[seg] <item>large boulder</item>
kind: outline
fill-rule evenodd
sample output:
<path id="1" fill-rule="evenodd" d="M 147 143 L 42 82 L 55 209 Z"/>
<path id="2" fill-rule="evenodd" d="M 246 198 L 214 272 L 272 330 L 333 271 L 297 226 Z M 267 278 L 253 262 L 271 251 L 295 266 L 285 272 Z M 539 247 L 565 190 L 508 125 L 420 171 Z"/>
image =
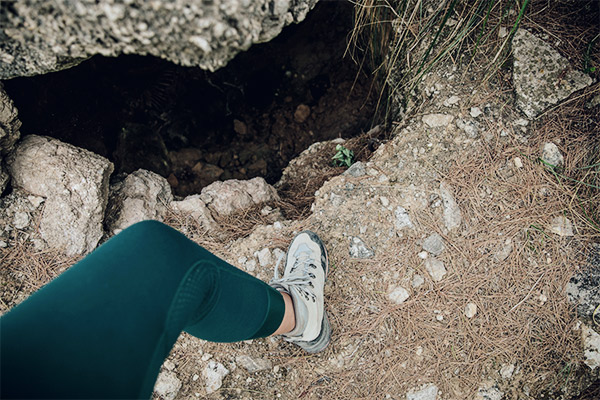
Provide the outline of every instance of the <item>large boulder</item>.
<path id="1" fill-rule="evenodd" d="M 46 198 L 39 228 L 41 238 L 51 247 L 62 249 L 69 255 L 86 253 L 94 249 L 103 234 L 102 225 L 108 194 L 109 177 L 113 170 L 113 165 L 107 159 L 88 151 L 48 137 L 29 135 L 17 144 L 13 152 L 8 156 L 7 163 L 13 187 L 22 189 L 32 194 Z"/>
<path id="2" fill-rule="evenodd" d="M 211 1 L 189 0 L 154 1 L 138 0 L 104 0 L 100 2 L 92 2 L 84 0 L 20 0 L 0 5 L 3 23 L 0 27 L 0 79 L 41 74 L 66 68 L 94 55 L 115 56 L 123 54 L 153 55 L 184 66 L 196 66 L 213 71 L 223 66 L 239 52 L 247 50 L 252 44 L 269 41 L 281 32 L 282 28 L 290 23 L 302 21 L 318 0 L 217 0 Z"/>
<path id="3" fill-rule="evenodd" d="M 123 181 L 110 186 L 110 193 L 106 216 L 106 224 L 109 235 L 113 235 L 118 233 L 129 226 L 141 221 L 150 219 L 162 221 L 167 211 L 167 207 L 173 199 L 170 186 L 165 178 L 155 173 L 140 169 L 127 176 Z"/>
<path id="4" fill-rule="evenodd" d="M 217 215 L 226 216 L 262 203 L 279 200 L 279 197 L 275 189 L 262 178 L 257 177 L 250 180 L 243 181 L 234 179 L 221 182 L 222 181 L 215 182 L 204 188 L 201 193 L 200 198 L 212 212 Z"/>

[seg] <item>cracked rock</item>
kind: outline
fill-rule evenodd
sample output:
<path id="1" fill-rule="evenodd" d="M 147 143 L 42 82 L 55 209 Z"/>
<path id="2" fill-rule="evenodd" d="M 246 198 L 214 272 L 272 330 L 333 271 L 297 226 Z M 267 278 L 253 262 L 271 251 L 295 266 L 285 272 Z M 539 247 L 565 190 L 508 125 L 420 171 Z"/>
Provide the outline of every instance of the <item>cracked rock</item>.
<path id="1" fill-rule="evenodd" d="M 363 258 L 361 259 L 371 258 L 375 255 L 374 251 L 367 246 L 362 240 L 361 238 L 357 237 L 350 237 L 350 243 L 349 252 L 351 257 L 356 258 Z"/>

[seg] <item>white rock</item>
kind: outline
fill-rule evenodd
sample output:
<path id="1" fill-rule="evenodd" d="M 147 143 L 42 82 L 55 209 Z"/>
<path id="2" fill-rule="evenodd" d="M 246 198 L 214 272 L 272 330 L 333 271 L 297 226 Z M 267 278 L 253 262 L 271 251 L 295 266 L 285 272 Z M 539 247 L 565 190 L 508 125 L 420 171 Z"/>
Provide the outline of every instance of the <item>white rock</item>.
<path id="1" fill-rule="evenodd" d="M 470 113 L 471 117 L 476 118 L 480 116 L 483 112 L 482 111 L 479 107 L 473 107 L 470 109 Z"/>
<path id="2" fill-rule="evenodd" d="M 258 259 L 259 263 L 261 267 L 265 267 L 271 264 L 272 262 L 272 256 L 271 252 L 269 248 L 265 248 L 261 250 L 254 253 L 254 254 Z"/>
<path id="3" fill-rule="evenodd" d="M 412 280 L 411 284 L 413 288 L 417 288 L 423 285 L 424 281 L 424 277 L 418 274 L 414 274 Z"/>
<path id="4" fill-rule="evenodd" d="M 561 167 L 564 163 L 564 158 L 557 146 L 553 143 L 549 142 L 544 144 L 542 151 L 542 160 L 547 163 L 555 167 Z"/>
<path id="5" fill-rule="evenodd" d="M 438 114 L 430 114 L 422 116 L 422 121 L 427 125 L 432 128 L 439 127 L 443 127 L 448 126 L 452 122 L 454 118 L 452 115 L 446 114 L 436 113 Z"/>
<path id="6" fill-rule="evenodd" d="M 553 218 L 550 224 L 549 229 L 551 232 L 563 237 L 567 237 L 574 236 L 572 223 L 569 219 L 563 216 L 558 216 Z"/>
<path id="7" fill-rule="evenodd" d="M 445 250 L 445 245 L 442 237 L 439 234 L 435 233 L 425 239 L 422 245 L 423 249 L 436 256 L 441 254 Z"/>
<path id="8" fill-rule="evenodd" d="M 375 255 L 374 251 L 367 246 L 362 240 L 361 238 L 357 237 L 350 237 L 350 241 L 349 252 L 351 257 L 364 259 L 367 258 L 371 258 Z"/>
<path id="9" fill-rule="evenodd" d="M 252 259 L 250 260 L 248 260 L 244 265 L 244 267 L 247 272 L 251 272 L 255 271 L 257 264 L 256 260 Z"/>
<path id="10" fill-rule="evenodd" d="M 458 205 L 452 193 L 451 187 L 444 182 L 440 182 L 440 195 L 442 199 L 443 203 L 443 213 L 444 223 L 446 227 L 450 232 L 459 228 L 462 221 L 462 214 Z"/>
<path id="11" fill-rule="evenodd" d="M 90 152 L 48 137 L 30 135 L 23 138 L 6 160 L 13 186 L 23 189 L 31 194 L 46 198 L 42 215 L 39 224 L 40 235 L 51 247 L 65 250 L 68 255 L 82 254 L 93 250 L 104 233 L 102 226 L 108 194 L 108 181 L 114 165 L 106 159 Z"/>
<path id="12" fill-rule="evenodd" d="M 165 178 L 151 171 L 140 169 L 127 176 L 123 181 L 110 186 L 110 191 L 105 222 L 111 234 L 115 234 L 135 223 L 150 219 L 162 221 L 167 211 L 167 206 L 173 199 L 170 186 Z"/>
<path id="13" fill-rule="evenodd" d="M 229 374 L 229 370 L 220 363 L 213 361 L 209 361 L 207 367 L 203 370 L 202 375 L 204 377 L 206 386 L 206 393 L 210 394 L 218 390 L 222 386 L 222 382 L 223 378 Z"/>
<path id="14" fill-rule="evenodd" d="M 237 364 L 241 366 L 245 369 L 250 373 L 253 373 L 264 370 L 269 370 L 272 368 L 272 364 L 270 360 L 261 358 L 253 358 L 249 356 L 245 355 L 238 355 L 235 360 Z"/>
<path id="15" fill-rule="evenodd" d="M 163 367 L 170 371 L 173 371 L 175 368 L 175 364 L 170 360 L 165 360 L 163 364 Z"/>
<path id="16" fill-rule="evenodd" d="M 16 212 L 13 217 L 13 226 L 17 229 L 22 229 L 26 228 L 29 224 L 30 222 L 30 218 L 28 213 L 26 212 Z"/>
<path id="17" fill-rule="evenodd" d="M 488 381 L 480 386 L 477 393 L 475 397 L 476 400 L 503 400 L 504 393 L 497 387 L 493 381 Z"/>
<path id="18" fill-rule="evenodd" d="M 582 335 L 584 346 L 584 363 L 593 370 L 594 369 L 600 366 L 600 335 L 593 329 L 589 327 L 586 324 L 582 324 Z"/>
<path id="19" fill-rule="evenodd" d="M 511 239 L 507 238 L 504 243 L 502 247 L 494 254 L 494 258 L 497 262 L 501 262 L 507 259 L 511 253 L 513 249 L 513 244 Z"/>
<path id="20" fill-rule="evenodd" d="M 425 267 L 427 271 L 430 275 L 433 280 L 437 282 L 442 280 L 447 272 L 443 262 L 433 257 L 429 257 L 425 262 Z"/>
<path id="21" fill-rule="evenodd" d="M 405 228 L 414 228 L 414 226 L 408 214 L 407 210 L 400 206 L 398 206 L 395 210 L 394 212 L 395 216 L 395 226 L 397 230 L 402 230 Z"/>
<path id="22" fill-rule="evenodd" d="M 206 229 L 213 229 L 216 225 L 216 223 L 207 207 L 198 194 L 187 196 L 187 197 L 180 201 L 173 201 L 170 203 L 170 207 L 177 212 L 188 214 L 194 219 L 203 227 Z"/>
<path id="23" fill-rule="evenodd" d="M 176 397 L 178 392 L 182 386 L 182 384 L 175 373 L 170 371 L 161 371 L 158 376 L 154 388 L 155 393 L 161 398 L 167 400 L 172 400 Z"/>
<path id="24" fill-rule="evenodd" d="M 500 370 L 500 374 L 503 379 L 509 379 L 512 377 L 515 370 L 515 365 L 513 364 L 503 364 Z"/>
<path id="25" fill-rule="evenodd" d="M 453 95 L 447 99 L 443 102 L 443 105 L 447 107 L 450 107 L 459 103 L 461 98 L 455 95 Z"/>
<path id="26" fill-rule="evenodd" d="M 516 168 L 523 168 L 523 164 L 521 158 L 519 157 L 515 157 L 513 161 Z"/>
<path id="27" fill-rule="evenodd" d="M 426 251 L 422 251 L 418 253 L 418 257 L 424 260 L 429 256 L 429 253 Z"/>
<path id="28" fill-rule="evenodd" d="M 389 205 L 389 201 L 387 197 L 381 196 L 380 199 L 381 203 L 383 206 L 384 207 L 388 207 Z"/>
<path id="29" fill-rule="evenodd" d="M 275 189 L 271 186 L 262 178 L 257 177 L 250 180 L 242 181 L 233 179 L 222 182 L 218 181 L 211 184 L 202 189 L 200 197 L 209 209 L 220 215 L 228 215 L 265 202 L 279 200 L 279 197 Z"/>
<path id="30" fill-rule="evenodd" d="M 406 395 L 406 400 L 437 400 L 438 389 L 436 385 L 432 384 L 426 384 L 419 388 L 415 388 L 410 390 Z"/>
<path id="31" fill-rule="evenodd" d="M 477 309 L 477 307 L 475 303 L 469 302 L 465 307 L 464 313 L 467 318 L 472 318 L 476 315 Z"/>
<path id="32" fill-rule="evenodd" d="M 396 304 L 401 304 L 407 300 L 410 296 L 409 292 L 407 290 L 402 287 L 398 286 L 399 287 L 391 287 L 389 291 L 388 292 L 388 299 L 392 302 Z"/>

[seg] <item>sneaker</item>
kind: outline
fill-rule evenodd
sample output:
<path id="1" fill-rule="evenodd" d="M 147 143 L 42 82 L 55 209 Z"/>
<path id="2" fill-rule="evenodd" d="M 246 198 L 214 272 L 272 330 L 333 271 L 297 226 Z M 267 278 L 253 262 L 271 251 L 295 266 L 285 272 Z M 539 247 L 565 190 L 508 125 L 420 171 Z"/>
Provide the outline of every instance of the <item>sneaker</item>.
<path id="1" fill-rule="evenodd" d="M 282 257 L 277 261 L 274 278 L 270 281 L 270 285 L 280 291 L 289 294 L 292 299 L 295 311 L 296 327 L 290 332 L 282 335 L 286 341 L 292 342 L 310 353 L 314 353 L 322 351 L 329 344 L 331 333 L 330 325 L 324 307 L 324 286 L 328 270 L 328 256 L 323 243 L 315 233 L 308 231 L 303 231 L 294 238 L 288 249 L 283 277 L 279 277 L 278 267 Z"/>

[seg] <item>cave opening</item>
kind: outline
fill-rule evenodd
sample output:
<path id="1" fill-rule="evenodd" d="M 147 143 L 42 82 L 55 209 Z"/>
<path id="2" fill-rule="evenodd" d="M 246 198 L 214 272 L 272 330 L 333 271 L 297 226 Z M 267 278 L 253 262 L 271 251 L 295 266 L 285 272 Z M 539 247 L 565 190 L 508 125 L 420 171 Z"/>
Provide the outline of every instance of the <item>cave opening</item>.
<path id="1" fill-rule="evenodd" d="M 225 67 L 213 73 L 197 68 L 181 67 L 160 59 L 148 56 L 93 57 L 70 69 L 34 77 L 17 78 L 5 81 L 5 88 L 19 110 L 23 135 L 33 134 L 50 136 L 106 157 L 114 163 L 116 173 L 130 173 L 140 168 L 155 172 L 167 178 L 175 194 L 181 196 L 200 192 L 203 187 L 217 180 L 244 179 L 262 176 L 271 184 L 275 183 L 291 159 L 315 142 L 360 135 L 376 124 L 374 109 L 378 95 L 369 72 L 361 69 L 350 57 L 344 56 L 353 22 L 353 5 L 348 2 L 320 2 L 302 23 L 285 28 L 280 35 L 270 42 L 253 46 L 247 51 L 239 54 Z"/>

